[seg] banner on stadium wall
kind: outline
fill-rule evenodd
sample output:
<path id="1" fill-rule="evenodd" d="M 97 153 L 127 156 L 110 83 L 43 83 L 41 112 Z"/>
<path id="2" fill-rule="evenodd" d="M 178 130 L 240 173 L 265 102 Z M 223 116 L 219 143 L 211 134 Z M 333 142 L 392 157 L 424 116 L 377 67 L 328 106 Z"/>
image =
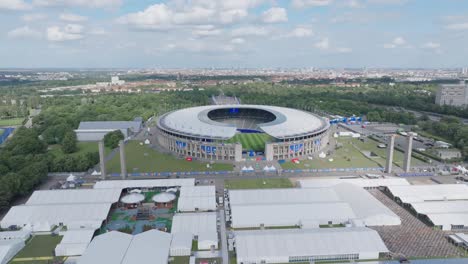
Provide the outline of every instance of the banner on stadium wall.
<path id="1" fill-rule="evenodd" d="M 211 154 L 216 154 L 216 149 L 217 149 L 216 147 L 208 146 L 199 146 L 201 147 L 201 151 L 202 153 Z"/>
<path id="2" fill-rule="evenodd" d="M 176 144 L 177 148 L 182 149 L 186 148 L 187 147 L 187 143 L 185 142 L 180 141 L 176 141 Z"/>
<path id="3" fill-rule="evenodd" d="M 317 139 L 313 141 L 314 143 L 314 145 L 320 145 L 321 139 Z"/>
<path id="4" fill-rule="evenodd" d="M 303 150 L 303 143 L 298 144 L 290 145 L 289 148 L 290 153 L 295 153 L 299 152 Z"/>

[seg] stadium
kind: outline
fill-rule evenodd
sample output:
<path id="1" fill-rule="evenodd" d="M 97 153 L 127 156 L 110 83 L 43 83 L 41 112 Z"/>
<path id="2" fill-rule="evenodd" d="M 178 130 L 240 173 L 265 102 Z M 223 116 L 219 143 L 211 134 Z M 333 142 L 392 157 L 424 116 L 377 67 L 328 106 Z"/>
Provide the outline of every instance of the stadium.
<path id="1" fill-rule="evenodd" d="M 324 148 L 328 142 L 329 123 L 326 119 L 310 113 L 294 109 L 281 107 L 260 105 L 209 105 L 182 109 L 166 113 L 158 118 L 156 139 L 162 147 L 178 155 L 200 159 L 240 161 L 246 158 L 255 156 L 268 160 L 277 160 L 302 157 L 314 155 Z"/>

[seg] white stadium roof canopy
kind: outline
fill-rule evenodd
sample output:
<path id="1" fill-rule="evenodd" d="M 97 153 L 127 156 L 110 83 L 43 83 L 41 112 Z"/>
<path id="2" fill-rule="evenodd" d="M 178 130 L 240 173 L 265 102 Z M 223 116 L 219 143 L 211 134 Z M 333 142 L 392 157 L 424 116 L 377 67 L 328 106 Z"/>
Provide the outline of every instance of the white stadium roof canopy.
<path id="1" fill-rule="evenodd" d="M 264 132 L 276 138 L 286 138 L 316 133 L 329 127 L 328 122 L 324 119 L 313 114 L 298 110 L 289 108 L 261 105 L 211 105 L 209 106 L 203 106 L 187 108 L 171 112 L 164 115 L 158 120 L 158 125 L 163 128 L 183 135 L 210 138 L 227 139 L 231 138 L 235 135 L 237 128 L 234 126 L 210 120 L 207 115 L 209 111 L 220 109 L 229 109 L 233 108 L 240 109 L 260 109 L 271 113 L 276 116 L 276 120 L 266 123 L 258 125 Z"/>
<path id="2" fill-rule="evenodd" d="M 94 185 L 94 189 L 116 189 L 137 188 L 147 188 L 166 187 L 189 186 L 195 186 L 195 178 L 187 178 L 185 179 L 168 179 L 146 180 L 115 180 L 99 181 Z"/>
<path id="3" fill-rule="evenodd" d="M 100 190 L 92 189 L 80 189 L 76 190 L 39 190 L 34 192 L 31 196 L 26 203 L 26 205 L 34 205 L 57 204 L 72 204 L 95 203 L 113 203 L 118 202 L 121 192 L 121 190 L 115 189 L 104 189 Z"/>
<path id="4" fill-rule="evenodd" d="M 393 196 L 397 197 L 404 203 L 409 203 L 429 201 L 459 200 L 468 200 L 468 186 L 464 184 L 434 184 L 432 185 L 420 185 L 398 186 L 388 186 L 389 191 L 391 192 Z"/>
<path id="5" fill-rule="evenodd" d="M 285 263 L 290 262 L 290 257 L 323 256 L 321 257 L 358 254 L 360 259 L 365 259 L 378 258 L 379 253 L 384 253 L 389 251 L 376 231 L 366 228 L 317 228 L 315 229 L 294 229 L 243 231 L 235 231 L 236 243 L 237 263 L 259 263 L 264 260 L 267 263 Z"/>

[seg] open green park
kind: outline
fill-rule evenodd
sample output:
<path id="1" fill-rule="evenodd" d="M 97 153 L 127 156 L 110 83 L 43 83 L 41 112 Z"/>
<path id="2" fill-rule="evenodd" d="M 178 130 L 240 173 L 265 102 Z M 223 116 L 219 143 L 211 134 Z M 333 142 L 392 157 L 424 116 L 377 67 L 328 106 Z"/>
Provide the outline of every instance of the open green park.
<path id="1" fill-rule="evenodd" d="M 0 126 L 15 126 L 22 125 L 22 124 L 25 119 L 26 118 L 13 118 L 9 119 L 0 119 Z"/>
<path id="2" fill-rule="evenodd" d="M 87 153 L 98 152 L 98 143 L 96 142 L 77 142 L 78 149 L 75 153 L 67 154 L 63 153 L 61 146 L 57 144 L 55 145 L 50 145 L 49 148 L 49 153 L 53 154 L 57 157 L 68 155 L 77 156 L 82 155 Z M 106 147 L 105 150 L 105 155 L 109 154 L 112 150 L 111 149 Z"/>
<path id="3" fill-rule="evenodd" d="M 371 139 L 365 139 L 365 141 L 353 138 L 339 138 L 330 140 L 336 140 L 337 148 L 324 158 L 315 158 L 311 160 L 301 160 L 299 164 L 287 161 L 281 165 L 283 169 L 314 169 L 337 168 L 349 168 L 353 167 L 357 168 L 374 167 L 384 167 L 386 158 L 386 148 L 379 148 L 377 142 Z M 402 167 L 404 154 L 395 148 L 393 160 L 395 166 Z M 412 165 L 422 165 L 427 164 L 423 161 L 412 157 Z"/>
<path id="4" fill-rule="evenodd" d="M 265 145 L 265 143 L 271 140 L 271 136 L 265 133 L 239 133 L 235 135 L 235 136 L 228 140 L 228 143 L 241 143 L 243 148 L 243 150 L 264 151 Z"/>
<path id="5" fill-rule="evenodd" d="M 233 171 L 233 164 L 217 163 L 210 164 L 205 162 L 199 162 L 195 160 L 191 161 L 188 161 L 184 159 L 178 158 L 170 154 L 161 153 L 152 148 L 147 145 L 141 145 L 139 141 L 130 141 L 125 145 L 125 150 L 127 171 L 130 173 L 163 172 L 178 172 L 201 171 Z M 107 169 L 109 173 L 116 173 L 120 172 L 120 153 L 117 152 L 107 164 Z"/>
<path id="6" fill-rule="evenodd" d="M 27 242 L 24 248 L 14 257 L 10 263 L 19 264 L 33 264 L 51 263 L 52 260 L 54 260 L 54 253 L 55 247 L 59 244 L 62 239 L 62 236 L 44 235 L 35 235 L 29 240 Z"/>

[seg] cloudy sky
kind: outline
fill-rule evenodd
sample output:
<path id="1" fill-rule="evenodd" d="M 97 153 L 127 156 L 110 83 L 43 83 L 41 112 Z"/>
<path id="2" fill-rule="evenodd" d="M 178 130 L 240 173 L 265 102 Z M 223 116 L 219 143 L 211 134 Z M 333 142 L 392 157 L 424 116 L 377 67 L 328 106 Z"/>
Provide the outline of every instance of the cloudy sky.
<path id="1" fill-rule="evenodd" d="M 0 0 L 0 67 L 155 67 L 168 68 L 221 67 L 443 67 L 468 67 L 468 1 L 462 0 L 231 0 Z"/>

